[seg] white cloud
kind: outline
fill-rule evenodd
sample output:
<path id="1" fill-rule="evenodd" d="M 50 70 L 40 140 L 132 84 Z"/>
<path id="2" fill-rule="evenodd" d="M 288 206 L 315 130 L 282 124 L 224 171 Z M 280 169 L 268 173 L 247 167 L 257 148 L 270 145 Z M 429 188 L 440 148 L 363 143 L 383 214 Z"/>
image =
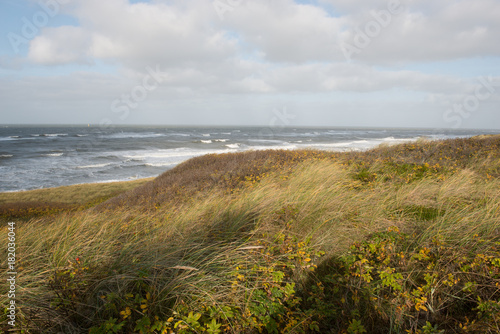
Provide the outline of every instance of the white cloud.
<path id="1" fill-rule="evenodd" d="M 88 52 L 90 44 L 89 34 L 82 27 L 65 26 L 55 28 L 45 28 L 42 34 L 31 41 L 28 57 L 28 60 L 38 64 L 49 65 L 55 65 L 73 63 L 91 63 L 92 61 Z"/>
<path id="2" fill-rule="evenodd" d="M 459 74 L 452 75 L 405 69 L 412 64 L 420 64 L 424 70 L 427 62 L 446 61 L 485 56 L 500 56 L 500 2 L 493 0 L 466 1 L 462 0 L 421 1 L 401 0 L 403 10 L 382 18 L 384 24 L 377 23 L 376 14 L 388 9 L 391 0 L 319 0 L 320 5 L 296 3 L 292 0 L 247 0 L 224 14 L 224 20 L 220 19 L 211 0 L 154 0 L 148 3 L 131 4 L 126 0 L 74 0 L 62 10 L 77 19 L 78 26 L 45 27 L 30 43 L 27 68 L 61 65 L 71 68 L 71 64 L 112 64 L 118 68 L 116 75 L 73 73 L 64 76 L 39 79 L 31 77 L 14 81 L 13 87 L 24 88 L 23 97 L 12 93 L 10 99 L 19 102 L 30 100 L 65 105 L 77 100 L 86 106 L 93 100 L 100 110 L 108 112 L 111 101 L 132 89 L 146 74 L 146 67 L 161 68 L 163 82 L 156 92 L 149 95 L 143 106 L 153 103 L 158 110 L 177 101 L 183 106 L 211 108 L 200 101 L 217 101 L 245 95 L 271 97 L 314 94 L 330 97 L 335 105 L 341 94 L 356 94 L 356 100 L 342 105 L 354 109 L 361 97 L 376 93 L 385 96 L 395 90 L 424 99 L 426 104 L 442 108 L 474 89 L 474 81 Z M 355 39 L 360 37 L 357 29 L 365 30 L 370 25 L 379 24 L 381 31 L 372 36 L 368 45 L 362 47 L 356 46 Z M 347 43 L 359 49 L 352 56 L 352 62 L 348 62 L 340 46 Z M 12 67 L 21 61 L 0 57 L 0 67 Z M 497 97 L 492 97 L 485 105 L 495 103 Z M 371 104 L 365 101 L 361 109 L 369 108 Z M 412 101 L 413 109 L 423 105 Z M 383 103 L 377 100 L 379 109 L 383 110 Z"/>
<path id="3" fill-rule="evenodd" d="M 64 27 L 44 29 L 41 35 L 32 41 L 30 49 L 30 58 L 34 63 L 51 64 L 88 61 L 88 57 L 118 62 L 125 66 L 138 69 L 156 62 L 171 68 L 198 65 L 207 67 L 236 58 L 258 56 L 262 62 L 276 63 L 345 62 L 345 46 L 352 46 L 356 52 L 349 52 L 354 60 L 371 64 L 391 65 L 425 61 L 448 60 L 487 55 L 500 56 L 500 44 L 496 42 L 500 31 L 500 2 L 492 0 L 461 1 L 445 0 L 439 3 L 428 0 L 417 2 L 402 1 L 400 6 L 389 5 L 396 0 L 368 2 L 359 0 L 353 1 L 323 0 L 335 8 L 340 8 L 341 16 L 331 16 L 327 9 L 314 5 L 297 4 L 291 0 L 247 1 L 225 13 L 223 22 L 219 19 L 211 1 L 195 0 L 185 3 L 178 1 L 164 1 L 130 4 L 125 0 L 74 0 L 76 6 L 73 13 L 81 23 L 80 27 Z M 377 22 L 375 15 L 381 11 L 385 12 Z M 398 8 L 402 11 L 390 13 L 390 8 Z M 369 45 L 360 45 L 359 41 L 367 40 Z"/>
<path id="4" fill-rule="evenodd" d="M 244 42 L 261 52 L 266 60 L 273 62 L 285 62 L 332 61 L 338 52 L 337 35 L 341 29 L 344 19 L 330 17 L 324 9 L 315 6 L 295 4 L 292 0 L 278 0 L 274 1 L 249 1 L 232 12 L 226 14 L 225 28 L 236 31 Z"/>
<path id="5" fill-rule="evenodd" d="M 374 64 L 401 64 L 415 62 L 443 60 L 454 60 L 462 58 L 490 55 L 500 56 L 500 45 L 496 41 L 500 32 L 500 2 L 492 0 L 462 1 L 449 0 L 437 1 L 401 1 L 401 13 L 391 14 L 389 22 L 385 27 L 376 20 L 374 14 L 383 11 L 388 11 L 390 1 L 378 1 L 372 6 L 367 6 L 367 1 L 339 1 L 333 0 L 328 2 L 335 6 L 348 9 L 345 16 L 349 21 L 341 38 L 341 42 L 356 46 L 354 38 L 370 31 L 370 23 L 378 24 L 380 31 L 369 39 L 370 45 L 359 48 L 360 52 L 355 54 L 354 59 Z"/>
<path id="6" fill-rule="evenodd" d="M 104 2 L 96 0 L 79 0 L 73 2 L 76 6 L 72 14 L 76 16 L 81 23 L 81 27 L 63 27 L 43 29 L 42 34 L 31 42 L 29 59 L 38 64 L 61 64 L 84 61 L 88 57 L 117 62 L 128 67 L 142 68 L 147 65 L 160 62 L 173 67 L 192 62 L 220 61 L 234 54 L 235 41 L 225 38 L 223 31 L 211 26 L 210 19 L 214 17 L 213 9 L 207 1 L 193 1 L 190 7 L 178 6 L 174 4 L 147 4 L 143 3 L 131 4 L 124 0 L 108 0 Z M 203 16 L 205 12 L 213 15 Z"/>
<path id="7" fill-rule="evenodd" d="M 106 1 L 104 6 L 102 1 L 92 0 L 85 0 L 76 12 L 83 26 L 91 32 L 93 40 L 91 51 L 96 58 L 111 59 L 119 62 L 127 66 L 141 68 L 146 65 L 160 62 L 165 66 L 172 67 L 181 66 L 194 62 L 210 62 L 222 60 L 234 54 L 235 42 L 224 37 L 224 32 L 210 25 L 210 20 L 215 14 L 209 3 L 205 1 L 192 1 L 189 6 L 179 6 L 176 2 L 152 4 L 139 3 L 131 5 L 125 1 L 119 0 Z M 204 17 L 203 13 L 210 13 Z"/>

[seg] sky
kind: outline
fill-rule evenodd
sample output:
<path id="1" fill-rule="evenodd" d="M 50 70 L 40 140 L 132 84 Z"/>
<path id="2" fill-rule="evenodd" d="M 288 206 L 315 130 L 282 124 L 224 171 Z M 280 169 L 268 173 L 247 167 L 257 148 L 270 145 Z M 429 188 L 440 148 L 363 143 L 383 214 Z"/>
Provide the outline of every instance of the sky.
<path id="1" fill-rule="evenodd" d="M 234 125 L 258 125 L 352 127 L 500 128 L 500 0 L 183 0 L 0 0 L 0 124 L 69 124 Z"/>

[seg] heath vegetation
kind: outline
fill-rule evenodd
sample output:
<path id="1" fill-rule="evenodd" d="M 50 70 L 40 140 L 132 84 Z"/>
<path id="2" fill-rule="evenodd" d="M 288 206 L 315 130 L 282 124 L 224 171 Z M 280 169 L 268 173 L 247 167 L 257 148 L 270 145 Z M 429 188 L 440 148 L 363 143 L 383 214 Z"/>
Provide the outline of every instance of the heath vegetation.
<path id="1" fill-rule="evenodd" d="M 142 185 L 130 184 L 131 190 L 112 190 L 69 200 L 70 194 L 63 191 L 52 198 L 41 196 L 34 199 L 8 198 L 14 194 L 2 194 L 2 219 L 14 219 L 17 223 L 17 328 L 24 333 L 380 333 L 499 333 L 500 326 L 500 135 L 437 141 L 424 140 L 393 146 L 385 146 L 364 152 L 284 151 L 260 151 L 198 157 L 185 162 Z M 1 284 L 2 306 L 7 302 L 7 284 Z M 32 204 L 35 215 L 29 212 L 30 203 L 45 202 L 48 210 Z M 3 223 L 1 237 L 6 245 L 7 225 Z M 6 266 L 6 249 L 1 249 L 2 266 Z M 9 217 L 6 205 L 14 206 Z"/>

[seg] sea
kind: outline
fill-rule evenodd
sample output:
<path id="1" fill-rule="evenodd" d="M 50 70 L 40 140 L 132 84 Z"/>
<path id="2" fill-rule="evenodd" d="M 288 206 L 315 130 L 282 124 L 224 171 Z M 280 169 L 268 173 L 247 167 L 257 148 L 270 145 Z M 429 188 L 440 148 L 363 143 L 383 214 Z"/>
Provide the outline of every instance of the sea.
<path id="1" fill-rule="evenodd" d="M 218 154 L 254 150 L 277 149 L 314 149 L 335 151 L 366 150 L 382 144 L 396 144 L 426 138 L 430 140 L 473 136 L 483 134 L 497 134 L 499 130 L 464 130 L 352 128 L 308 128 L 254 127 L 188 127 L 142 126 L 103 127 L 90 125 L 80 126 L 10 126 L 2 125 L 0 129 L 0 192 L 9 192 L 53 187 L 77 184 L 134 180 L 156 176 L 193 157 L 214 153 Z"/>

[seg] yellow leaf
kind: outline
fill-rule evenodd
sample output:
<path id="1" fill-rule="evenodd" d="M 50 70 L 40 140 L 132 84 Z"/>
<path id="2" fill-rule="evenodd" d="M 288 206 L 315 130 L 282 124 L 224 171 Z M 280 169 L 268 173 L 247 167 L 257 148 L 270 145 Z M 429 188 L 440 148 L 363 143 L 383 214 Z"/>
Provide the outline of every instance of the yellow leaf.
<path id="1" fill-rule="evenodd" d="M 428 310 L 426 307 L 420 304 L 416 304 L 415 307 L 417 311 L 418 311 L 422 310 L 427 312 Z"/>

